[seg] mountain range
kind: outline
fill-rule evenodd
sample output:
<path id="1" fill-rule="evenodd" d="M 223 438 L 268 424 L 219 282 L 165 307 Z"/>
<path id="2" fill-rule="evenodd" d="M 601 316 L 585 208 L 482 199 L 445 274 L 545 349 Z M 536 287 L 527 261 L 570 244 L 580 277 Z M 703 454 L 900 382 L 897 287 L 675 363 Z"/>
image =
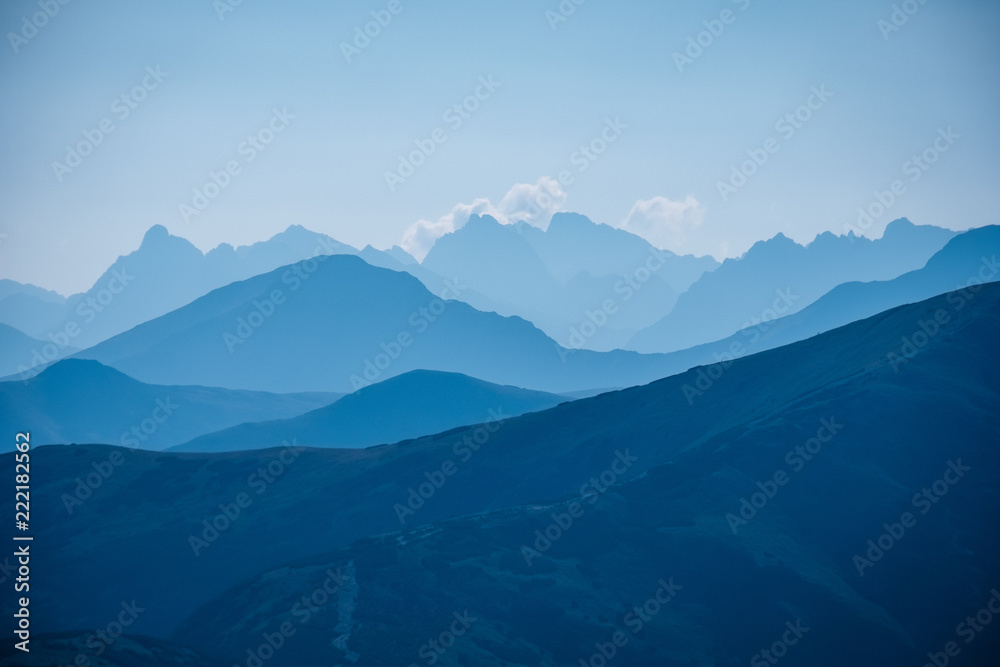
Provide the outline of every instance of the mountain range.
<path id="1" fill-rule="evenodd" d="M 653 323 L 671 310 L 679 295 L 703 275 L 719 266 L 712 257 L 679 256 L 669 251 L 657 249 L 641 238 L 623 230 L 595 223 L 580 214 L 556 213 L 545 231 L 530 225 L 503 225 L 490 216 L 473 215 L 463 227 L 438 239 L 420 265 L 440 275 L 455 276 L 499 305 L 497 313 L 525 318 L 563 346 L 607 351 L 621 346 L 634 331 Z M 608 299 L 615 303 L 615 313 L 588 336 L 579 331 L 588 318 L 587 313 L 599 311 Z"/>
<path id="2" fill-rule="evenodd" d="M 902 218 L 889 224 L 881 238 L 876 240 L 851 235 L 837 236 L 826 232 L 804 247 L 780 234 L 769 240 L 758 242 L 739 258 L 726 260 L 716 270 L 706 274 L 679 297 L 670 312 L 654 324 L 636 333 L 624 347 L 642 352 L 672 352 L 727 337 L 766 318 L 796 313 L 842 283 L 888 280 L 921 267 L 955 235 L 953 231 L 930 226 L 916 226 Z"/>
<path id="3" fill-rule="evenodd" d="M 644 383 L 680 370 L 665 357 L 627 352 L 567 351 L 523 319 L 479 311 L 453 297 L 462 295 L 462 285 L 453 285 L 437 296 L 409 274 L 371 266 L 356 256 L 337 255 L 302 262 L 222 287 L 177 310 L 143 324 L 79 353 L 76 357 L 97 360 L 143 382 L 159 384 L 191 384 L 276 392 L 326 391 L 349 392 L 402 373 L 420 369 L 461 373 L 489 382 L 555 393 Z"/>
<path id="4" fill-rule="evenodd" d="M 356 255 L 372 266 L 410 273 L 435 295 L 449 289 L 477 310 L 525 318 L 564 348 L 608 351 L 619 348 L 645 352 L 669 352 L 709 342 L 732 334 L 777 305 L 783 314 L 795 313 L 837 285 L 851 281 L 886 280 L 920 267 L 955 234 L 951 230 L 914 225 L 904 219 L 892 222 L 881 239 L 823 234 L 804 247 L 781 235 L 759 243 L 742 256 L 719 263 L 710 257 L 682 256 L 654 247 L 638 236 L 573 213 L 557 213 L 545 230 L 524 224 L 504 225 L 489 216 L 472 216 L 466 225 L 438 240 L 421 264 L 397 246 L 383 252 L 368 246 L 360 250 L 294 224 L 269 240 L 236 248 L 225 243 L 205 254 L 159 225 L 150 228 L 137 250 L 118 259 L 87 292 L 68 297 L 10 280 L 0 281 L 0 321 L 34 338 L 59 343 L 41 356 L 36 345 L 0 370 L 0 375 L 33 374 L 48 364 L 183 306 L 215 289 L 314 257 L 333 254 Z"/>
<path id="5" fill-rule="evenodd" d="M 1000 324 L 1000 283 L 905 305 L 788 346 L 525 415 L 364 450 L 273 449 L 212 455 L 137 451 L 70 515 L 61 500 L 86 473 L 121 449 L 96 445 L 34 449 L 37 535 L 33 574 L 50 583 L 32 597 L 39 632 L 103 626 L 120 608 L 123 590 L 145 609 L 132 630 L 219 657 L 220 664 L 240 663 L 284 623 L 293 631 L 270 665 L 301 665 L 321 656 L 362 666 L 422 662 L 443 630 L 465 628 L 439 664 L 480 664 L 489 656 L 508 664 L 566 665 L 614 650 L 622 664 L 741 664 L 795 629 L 795 658 L 805 663 L 912 665 L 954 638 L 954 623 L 984 606 L 997 582 L 1000 542 L 981 526 L 996 524 L 1000 390 L 996 333 Z M 993 647 L 987 639 L 961 651 L 970 664 L 986 659 Z M 690 403 L 691 387 L 703 393 Z"/>
<path id="6" fill-rule="evenodd" d="M 172 311 L 217 288 L 317 255 L 344 254 L 363 255 L 367 261 L 395 268 L 416 262 L 398 247 L 385 252 L 367 248 L 362 251 L 296 225 L 266 241 L 239 247 L 223 244 L 204 254 L 188 241 L 172 235 L 160 224 L 148 229 L 137 250 L 116 260 L 88 291 L 65 298 L 30 285 L 7 281 L 0 285 L 0 322 L 16 328 L 29 335 L 44 340 L 70 332 L 69 345 L 79 349 L 86 348 L 149 320 Z M 23 365 L 40 366 L 29 359 L 22 361 Z"/>

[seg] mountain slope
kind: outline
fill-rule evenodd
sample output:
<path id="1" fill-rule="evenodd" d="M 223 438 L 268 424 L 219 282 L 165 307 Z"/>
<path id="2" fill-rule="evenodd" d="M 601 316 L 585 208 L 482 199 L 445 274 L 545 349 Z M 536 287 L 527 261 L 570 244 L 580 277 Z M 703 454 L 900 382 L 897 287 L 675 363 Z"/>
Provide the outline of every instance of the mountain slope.
<path id="1" fill-rule="evenodd" d="M 954 304 L 960 304 L 974 296 L 982 283 L 1000 279 L 1000 266 L 995 258 L 1000 254 L 1000 226 L 989 226 L 971 230 L 953 238 L 921 268 L 887 281 L 853 282 L 840 285 L 797 313 L 749 327 L 725 339 L 668 355 L 682 366 L 693 366 L 758 352 L 789 344 L 908 303 L 914 303 L 955 289 L 955 294 L 950 297 Z"/>
<path id="2" fill-rule="evenodd" d="M 995 525 L 1000 423 L 1000 349 L 1000 285 L 993 283 L 958 308 L 945 295 L 890 311 L 784 348 L 507 420 L 364 450 L 267 450 L 216 455 L 136 452 L 70 517 L 60 501 L 80 477 L 117 450 L 106 446 L 43 447 L 33 451 L 36 540 L 47 545 L 31 563 L 48 585 L 34 597 L 40 631 L 96 626 L 118 606 L 123 590 L 149 604 L 135 631 L 200 643 L 215 641 L 237 661 L 249 641 L 284 618 L 283 599 L 300 599 L 322 583 L 325 564 L 355 562 L 357 587 L 359 633 L 350 643 L 370 665 L 418 648 L 411 633 L 384 634 L 379 609 L 414 609 L 403 618 L 419 636 L 448 604 L 468 604 L 486 619 L 482 627 L 524 643 L 524 664 L 540 650 L 560 659 L 593 645 L 595 622 L 609 634 L 621 611 L 653 594 L 658 578 L 675 576 L 689 597 L 654 626 L 649 641 L 668 648 L 671 628 L 689 629 L 694 655 L 717 649 L 722 664 L 770 645 L 784 620 L 814 622 L 817 646 L 852 664 L 851 643 L 821 628 L 846 626 L 855 636 L 884 639 L 873 661 L 898 650 L 908 661 L 937 645 L 1000 577 Z M 942 475 L 957 458 L 974 468 L 874 570 L 859 576 L 852 557 L 911 505 L 910 498 Z M 529 566 L 522 553 L 570 499 L 581 496 L 602 498 L 570 529 Z M 565 633 L 527 633 L 532 617 L 516 600 L 544 597 L 564 610 Z M 727 517 L 779 470 L 791 477 L 734 536 Z M 297 629 L 305 646 L 328 645 L 340 617 L 333 613 Z M 949 317 L 904 364 L 905 342 L 941 309 Z M 405 533 L 360 542 L 338 556 L 321 554 L 400 529 Z M 702 386 L 701 400 L 688 404 L 688 386 Z M 242 494 L 246 496 L 236 518 L 223 517 Z M 296 648 L 273 664 L 296 664 Z M 747 604 L 760 611 L 757 621 L 746 620 Z M 255 604 L 266 583 L 268 606 Z M 435 523 L 468 516 L 458 527 Z M 417 544 L 440 534 L 422 554 Z M 821 446 L 807 457 L 795 448 Z M 598 598 L 611 606 L 596 615 Z M 115 550 L 93 547 L 114 541 Z"/>
<path id="3" fill-rule="evenodd" d="M 666 358 L 627 352 L 598 353 L 587 351 L 568 353 L 526 321 L 477 311 L 463 302 L 436 297 L 411 275 L 373 267 L 356 257 L 339 255 L 305 262 L 223 287 L 180 309 L 142 325 L 77 355 L 81 358 L 96 359 L 142 381 L 160 384 L 195 384 L 281 392 L 304 391 L 349 392 L 376 381 L 418 369 L 457 372 L 487 381 L 556 393 L 597 387 L 637 385 L 680 370 Z M 446 298 L 462 295 L 460 289 L 443 293 Z"/>
<path id="4" fill-rule="evenodd" d="M 672 352 L 729 336 L 776 311 L 779 316 L 795 313 L 838 285 L 850 281 L 888 280 L 922 266 L 956 234 L 952 231 L 930 226 L 916 226 L 903 218 L 889 224 L 882 238 L 873 241 L 863 237 L 841 236 L 825 233 L 806 246 L 801 246 L 781 234 L 756 244 L 740 258 L 726 260 L 721 267 L 703 276 L 678 298 L 673 310 L 658 322 L 635 334 L 625 347 L 643 352 Z"/>
<path id="5" fill-rule="evenodd" d="M 359 390 L 329 405 L 293 418 L 277 421 L 247 423 L 198 437 L 186 443 L 173 447 L 170 451 L 213 452 L 266 448 L 285 441 L 306 447 L 340 447 L 357 448 L 405 440 L 491 419 L 505 418 L 546 409 L 567 401 L 567 397 L 488 383 L 456 373 L 418 370 L 409 372 Z"/>
<path id="6" fill-rule="evenodd" d="M 61 347 L 50 341 L 44 341 L 36 339 L 13 327 L 5 324 L 0 324 L 0 378 L 20 373 L 19 369 L 28 369 L 38 361 L 45 362 L 51 359 L 77 352 L 76 347 Z"/>
<path id="7" fill-rule="evenodd" d="M 195 437 L 252 419 L 272 419 L 292 417 L 331 403 L 338 398 L 338 394 L 301 394 L 284 395 L 193 386 L 162 386 L 143 384 L 113 369 L 92 361 L 69 359 L 57 362 L 38 375 L 23 381 L 0 382 L 0 428 L 10 433 L 30 428 L 34 445 L 88 442 L 104 442 L 152 450 L 164 449 Z M 11 439 L 2 444 L 3 451 L 12 451 L 14 444 Z M 279 439 L 270 446 L 282 444 Z"/>
<path id="8" fill-rule="evenodd" d="M 65 298 L 32 285 L 18 283 L 8 280 L 0 281 L 4 284 L 0 300 L 0 323 L 20 330 L 34 337 L 45 337 L 49 332 L 54 332 L 64 316 L 67 309 Z"/>

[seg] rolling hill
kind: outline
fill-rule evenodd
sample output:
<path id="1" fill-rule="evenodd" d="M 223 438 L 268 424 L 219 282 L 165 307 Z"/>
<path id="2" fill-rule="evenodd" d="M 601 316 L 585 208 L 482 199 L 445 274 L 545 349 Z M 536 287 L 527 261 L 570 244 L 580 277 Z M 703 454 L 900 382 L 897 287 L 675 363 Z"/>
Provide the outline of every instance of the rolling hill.
<path id="1" fill-rule="evenodd" d="M 569 400 L 567 397 L 488 383 L 456 373 L 418 370 L 409 372 L 361 389 L 338 400 L 334 403 L 290 419 L 247 423 L 198 437 L 186 443 L 172 447 L 171 451 L 216 452 L 268 448 L 287 440 L 303 447 L 358 448 L 397 442 L 491 419 L 499 420 L 549 408 Z"/>
<path id="2" fill-rule="evenodd" d="M 161 386 L 141 383 L 120 372 L 94 361 L 66 359 L 52 365 L 38 375 L 23 381 L 0 382 L 0 427 L 10 434 L 30 427 L 35 445 L 104 442 L 151 450 L 160 450 L 182 443 L 195 437 L 252 419 L 273 419 L 293 417 L 334 402 L 341 395 L 332 393 L 290 394 L 286 395 L 195 386 Z M 13 450 L 13 440 L 2 444 L 3 451 Z"/>

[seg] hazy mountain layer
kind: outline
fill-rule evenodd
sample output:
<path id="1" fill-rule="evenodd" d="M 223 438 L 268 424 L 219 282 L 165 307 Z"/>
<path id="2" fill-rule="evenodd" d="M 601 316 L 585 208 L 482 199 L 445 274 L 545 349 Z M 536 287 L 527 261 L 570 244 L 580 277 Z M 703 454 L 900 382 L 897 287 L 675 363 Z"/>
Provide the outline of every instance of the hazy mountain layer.
<path id="1" fill-rule="evenodd" d="M 293 418 L 275 421 L 247 423 L 198 437 L 186 443 L 173 447 L 171 451 L 214 452 L 266 448 L 293 441 L 299 446 L 359 448 L 401 441 L 491 419 L 499 420 L 552 407 L 570 399 L 558 395 L 493 384 L 458 374 L 433 371 L 412 371 L 357 391 L 332 404 Z"/>
<path id="2" fill-rule="evenodd" d="M 466 609 L 482 623 L 442 661 L 454 665 L 491 651 L 512 664 L 567 664 L 590 655 L 618 629 L 629 632 L 628 609 L 655 596 L 663 580 L 682 586 L 662 612 L 629 637 L 627 664 L 723 664 L 746 659 L 780 640 L 788 622 L 810 628 L 797 650 L 807 663 L 825 655 L 850 664 L 900 664 L 944 645 L 958 620 L 982 607 L 997 579 L 1000 550 L 994 532 L 1000 401 L 996 337 L 1000 324 L 1000 285 L 991 283 L 957 306 L 955 293 L 899 308 L 787 347 L 512 419 L 365 450 L 268 450 L 217 455 L 135 452 L 70 516 L 62 503 L 76 481 L 120 449 L 99 446 L 45 447 L 35 450 L 38 541 L 47 545 L 32 565 L 48 583 L 34 599 L 43 631 L 96 626 L 119 606 L 124 591 L 149 607 L 134 631 L 218 648 L 235 662 L 287 620 L 297 635 L 271 664 L 301 664 L 302 650 L 343 662 L 347 650 L 360 656 L 357 664 L 381 664 L 414 655 Z M 292 604 L 323 586 L 328 568 L 350 573 L 335 604 L 304 623 Z M 905 537 L 881 537 L 903 521 Z M 704 392 L 692 405 L 687 398 L 693 385 Z M 534 531 L 551 534 L 549 547 Z M 936 501 L 920 497 L 935 488 Z"/>

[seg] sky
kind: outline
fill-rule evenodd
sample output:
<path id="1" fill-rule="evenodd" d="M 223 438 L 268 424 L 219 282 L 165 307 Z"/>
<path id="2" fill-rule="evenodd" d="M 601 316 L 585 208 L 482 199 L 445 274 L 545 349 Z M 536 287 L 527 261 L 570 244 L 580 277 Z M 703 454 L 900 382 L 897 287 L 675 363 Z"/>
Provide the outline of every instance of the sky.
<path id="1" fill-rule="evenodd" d="M 101 0 L 9 0 L 0 6 L 0 91 L 0 276 L 68 293 L 87 289 L 118 256 L 135 250 L 147 228 L 159 223 L 206 251 L 220 243 L 253 244 L 297 223 L 357 247 L 402 245 L 420 258 L 439 235 L 461 226 L 472 212 L 544 226 L 556 210 L 576 211 L 598 222 L 628 229 L 673 252 L 734 256 L 778 232 L 804 243 L 825 231 L 855 230 L 876 238 L 893 218 L 962 230 L 996 222 L 1000 141 L 997 130 L 1000 3 L 983 0 L 822 0 L 794 3 L 736 0 L 641 2 L 594 0 L 474 2 L 386 0 L 355 2 L 232 0 Z"/>

